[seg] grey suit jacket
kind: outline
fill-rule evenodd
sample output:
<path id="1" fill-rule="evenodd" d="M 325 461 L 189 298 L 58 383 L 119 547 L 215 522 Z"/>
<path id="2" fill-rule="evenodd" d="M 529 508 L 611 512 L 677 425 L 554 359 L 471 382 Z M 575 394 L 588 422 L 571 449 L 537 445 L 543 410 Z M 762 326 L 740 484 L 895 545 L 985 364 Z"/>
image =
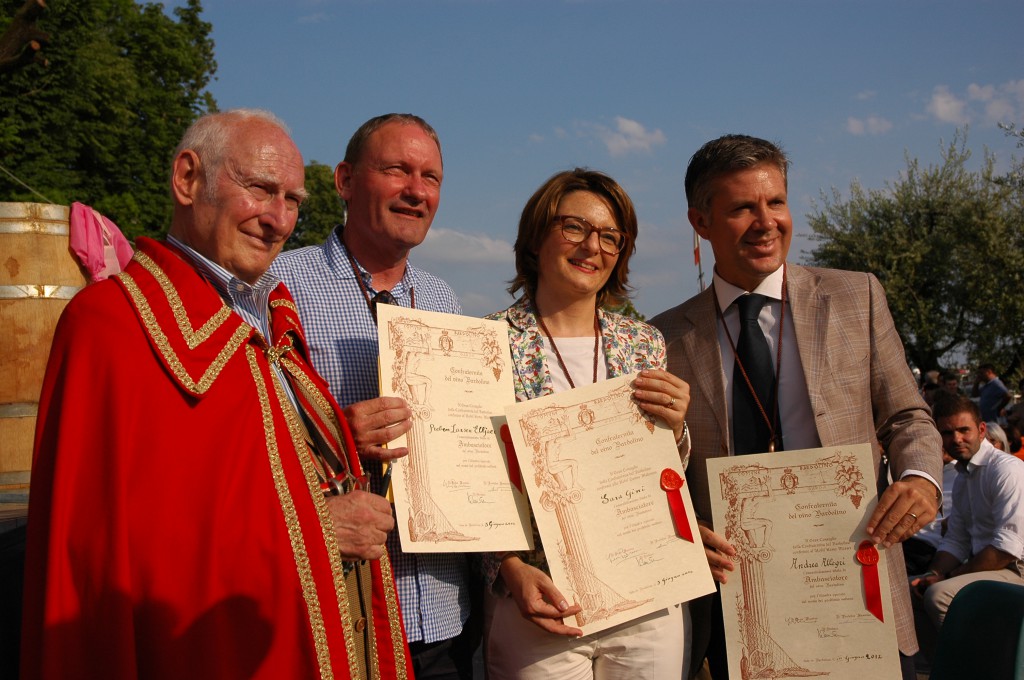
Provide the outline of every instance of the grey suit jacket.
<path id="1" fill-rule="evenodd" d="M 877 471 L 883 450 L 887 453 L 893 480 L 909 469 L 924 471 L 936 480 L 942 480 L 941 440 L 907 365 L 901 341 L 893 323 L 881 285 L 873 275 L 787 264 L 788 321 L 792 319 L 816 428 L 823 446 L 873 442 Z M 690 384 L 691 400 L 686 418 L 691 438 L 691 455 L 686 475 L 697 515 L 710 523 L 711 513 L 706 458 L 730 455 L 729 415 L 712 288 L 650 320 L 666 337 L 669 370 Z M 888 565 L 900 650 L 906 655 L 918 651 L 902 550 L 897 546 L 889 551 Z M 700 606 L 694 614 L 694 655 L 706 647 L 707 622 L 698 621 Z"/>

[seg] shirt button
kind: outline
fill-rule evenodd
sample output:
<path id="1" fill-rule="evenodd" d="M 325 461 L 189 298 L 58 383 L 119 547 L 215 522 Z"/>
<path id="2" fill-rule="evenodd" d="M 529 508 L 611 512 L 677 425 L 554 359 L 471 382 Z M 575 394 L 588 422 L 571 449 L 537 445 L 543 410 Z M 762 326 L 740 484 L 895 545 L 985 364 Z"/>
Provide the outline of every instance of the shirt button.
<path id="1" fill-rule="evenodd" d="M 361 617 L 355 621 L 354 627 L 357 632 L 361 633 L 365 630 L 367 622 L 365 617 Z"/>

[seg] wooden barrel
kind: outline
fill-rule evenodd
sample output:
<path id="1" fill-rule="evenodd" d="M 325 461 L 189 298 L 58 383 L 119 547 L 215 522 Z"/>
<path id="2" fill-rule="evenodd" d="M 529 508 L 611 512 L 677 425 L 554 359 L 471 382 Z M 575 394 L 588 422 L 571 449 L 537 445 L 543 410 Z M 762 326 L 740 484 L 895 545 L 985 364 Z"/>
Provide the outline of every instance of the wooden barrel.
<path id="1" fill-rule="evenodd" d="M 27 497 L 30 473 L 34 432 L 42 380 L 56 324 L 62 311 L 71 297 L 87 284 L 88 279 L 69 247 L 69 207 L 32 203 L 0 203 L 0 327 L 4 330 L 5 340 L 0 351 L 0 502 L 14 502 Z"/>

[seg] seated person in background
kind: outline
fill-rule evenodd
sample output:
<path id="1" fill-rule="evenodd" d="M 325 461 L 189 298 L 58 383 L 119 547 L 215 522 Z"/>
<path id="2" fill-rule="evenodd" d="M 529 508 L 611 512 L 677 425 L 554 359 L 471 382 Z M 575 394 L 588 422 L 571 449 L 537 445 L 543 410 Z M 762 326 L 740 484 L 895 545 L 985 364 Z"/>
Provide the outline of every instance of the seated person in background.
<path id="1" fill-rule="evenodd" d="M 922 597 L 914 598 L 932 623 L 918 619 L 918 636 L 926 655 L 930 656 L 936 633 L 941 626 L 949 606 L 958 591 L 969 583 L 980 580 L 995 580 L 1024 585 L 1024 462 L 1000 453 L 986 439 L 986 428 L 977 406 L 968 397 L 961 397 L 938 400 L 933 409 L 933 415 L 942 438 L 944 450 L 956 461 L 958 476 L 953 488 L 953 506 L 948 519 L 947 531 L 926 573 L 911 583 Z"/>
<path id="2" fill-rule="evenodd" d="M 931 562 L 946 531 L 948 518 L 952 508 L 953 487 L 957 476 L 955 460 L 943 451 L 942 502 L 939 515 L 931 522 L 923 527 L 914 535 L 903 542 L 903 547 L 906 569 L 908 576 L 916 577 L 926 571 Z"/>
<path id="3" fill-rule="evenodd" d="M 942 375 L 941 387 L 944 391 L 951 395 L 956 395 L 960 394 L 959 382 L 959 378 L 957 374 L 953 372 L 947 372 Z"/>
<path id="4" fill-rule="evenodd" d="M 1008 440 L 1006 433 L 1000 425 L 993 421 L 985 422 L 986 430 L 986 439 L 998 450 L 1004 452 L 1010 452 Z"/>

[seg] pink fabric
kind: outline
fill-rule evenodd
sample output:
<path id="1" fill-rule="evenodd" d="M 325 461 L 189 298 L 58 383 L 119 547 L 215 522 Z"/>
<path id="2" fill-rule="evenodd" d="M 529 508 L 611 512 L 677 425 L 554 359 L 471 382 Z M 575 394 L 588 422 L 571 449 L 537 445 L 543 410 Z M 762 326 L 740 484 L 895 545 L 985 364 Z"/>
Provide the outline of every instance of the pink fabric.
<path id="1" fill-rule="evenodd" d="M 134 255 L 130 244 L 113 222 L 90 207 L 77 202 L 71 205 L 70 222 L 70 247 L 90 275 L 93 281 L 101 281 L 122 271 Z"/>

